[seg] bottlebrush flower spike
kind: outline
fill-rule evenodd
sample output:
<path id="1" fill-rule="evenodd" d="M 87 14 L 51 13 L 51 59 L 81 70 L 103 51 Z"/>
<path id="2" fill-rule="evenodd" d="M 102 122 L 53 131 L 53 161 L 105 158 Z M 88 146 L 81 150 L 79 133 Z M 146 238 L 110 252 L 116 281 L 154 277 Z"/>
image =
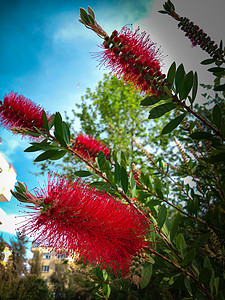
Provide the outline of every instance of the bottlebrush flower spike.
<path id="1" fill-rule="evenodd" d="M 162 95 L 164 92 L 163 86 L 165 85 L 165 76 L 161 71 L 161 54 L 159 49 L 157 49 L 155 43 L 153 43 L 148 35 L 144 32 L 141 33 L 139 28 L 133 32 L 133 31 L 126 27 L 123 27 L 120 33 L 114 31 L 110 37 L 106 37 L 102 47 L 105 49 L 101 55 L 100 61 L 100 65 L 103 65 L 111 69 L 112 73 L 116 74 L 119 78 L 123 77 L 124 80 L 128 82 L 132 82 L 144 92 L 150 95 Z"/>
<path id="2" fill-rule="evenodd" d="M 26 129 L 33 130 L 34 126 L 39 129 L 43 127 L 43 120 L 42 118 L 43 108 L 33 102 L 29 99 L 25 98 L 23 95 L 19 95 L 11 91 L 9 94 L 4 96 L 3 102 L 0 101 L 0 122 L 5 128 L 10 129 L 14 131 L 19 131 L 19 129 Z"/>
<path id="3" fill-rule="evenodd" d="M 75 142 L 73 146 L 73 150 L 74 150 L 83 157 L 88 160 L 91 159 L 93 163 L 94 161 L 95 163 L 95 159 L 98 155 L 100 151 L 102 151 L 107 159 L 109 159 L 110 155 L 110 151 L 108 147 L 103 143 L 95 138 L 87 135 L 83 135 L 81 132 L 75 139 Z"/>
<path id="4" fill-rule="evenodd" d="M 65 250 L 68 255 L 78 254 L 83 257 L 85 262 L 91 262 L 94 266 L 99 265 L 103 268 L 110 268 L 111 272 L 119 274 L 128 273 L 133 257 L 141 250 L 151 243 L 145 240 L 145 235 L 149 233 L 149 224 L 143 216 L 136 210 L 132 206 L 124 204 L 115 198 L 108 194 L 100 192 L 78 181 L 69 181 L 64 178 L 49 178 L 47 187 L 35 192 L 37 198 L 36 205 L 28 207 L 33 210 L 27 223 L 22 226 L 21 230 L 25 230 L 26 234 L 30 235 L 34 235 L 36 241 L 49 247 Z"/>
<path id="5" fill-rule="evenodd" d="M 160 95 L 164 93 L 163 87 L 165 84 L 165 74 L 162 74 L 161 69 L 161 55 L 160 51 L 145 32 L 141 33 L 139 28 L 134 32 L 126 27 L 123 27 L 119 34 L 115 29 L 110 37 L 107 34 L 97 23 L 93 11 L 88 9 L 88 13 L 83 9 L 81 9 L 81 17 L 80 22 L 84 24 L 87 28 L 91 29 L 95 32 L 102 38 L 104 38 L 104 42 L 102 46 L 104 50 L 99 60 L 100 64 L 111 69 L 111 72 L 116 74 L 120 79 L 123 75 L 123 79 L 128 82 L 132 82 L 144 92 L 150 95 Z"/>

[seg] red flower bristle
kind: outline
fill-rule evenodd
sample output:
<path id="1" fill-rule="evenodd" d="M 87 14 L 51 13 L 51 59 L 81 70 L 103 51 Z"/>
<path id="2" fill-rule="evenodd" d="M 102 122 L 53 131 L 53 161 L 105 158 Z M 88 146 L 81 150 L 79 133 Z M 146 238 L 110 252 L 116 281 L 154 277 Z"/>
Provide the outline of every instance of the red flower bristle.
<path id="1" fill-rule="evenodd" d="M 137 254 L 143 248 L 149 246 L 150 242 L 146 242 L 145 235 L 150 232 L 149 224 L 144 217 L 130 205 L 126 205 L 110 195 L 96 190 L 78 181 L 69 181 L 64 178 L 52 179 L 49 176 L 48 186 L 36 192 L 36 196 L 40 199 L 40 203 L 33 207 L 35 213 L 21 229 L 26 230 L 26 234 L 35 236 L 35 241 L 57 249 L 63 249 L 69 255 L 79 254 L 86 261 L 91 262 L 94 266 L 99 265 L 103 268 L 110 268 L 112 273 L 122 274 L 128 272 L 133 256 Z"/>
<path id="2" fill-rule="evenodd" d="M 38 128 L 43 128 L 43 121 L 42 117 L 43 109 L 41 106 L 37 105 L 29 99 L 25 98 L 23 95 L 19 95 L 11 91 L 10 93 L 3 98 L 3 101 L 0 106 L 0 122 L 4 127 L 8 129 L 19 128 L 23 128 L 32 129 L 34 126 Z"/>
<path id="3" fill-rule="evenodd" d="M 91 159 L 93 163 L 94 161 L 95 163 L 95 159 L 98 155 L 100 151 L 102 151 L 107 159 L 109 159 L 110 155 L 110 151 L 108 147 L 105 144 L 93 137 L 80 133 L 75 139 L 75 143 L 73 146 L 73 150 L 74 150 L 79 154 L 86 159 Z"/>
<path id="4" fill-rule="evenodd" d="M 102 46 L 105 50 L 101 55 L 100 64 L 110 68 L 112 73 L 116 74 L 119 78 L 123 77 L 124 80 L 128 82 L 132 82 L 144 92 L 150 95 L 154 94 L 155 95 L 164 93 L 163 86 L 165 77 L 161 72 L 161 55 L 160 50 L 156 48 L 156 46 L 145 33 L 140 33 L 139 27 L 135 32 L 124 26 L 119 34 L 114 31 L 109 39 L 105 40 Z M 152 80 L 157 80 L 157 84 L 152 90 L 151 84 Z"/>

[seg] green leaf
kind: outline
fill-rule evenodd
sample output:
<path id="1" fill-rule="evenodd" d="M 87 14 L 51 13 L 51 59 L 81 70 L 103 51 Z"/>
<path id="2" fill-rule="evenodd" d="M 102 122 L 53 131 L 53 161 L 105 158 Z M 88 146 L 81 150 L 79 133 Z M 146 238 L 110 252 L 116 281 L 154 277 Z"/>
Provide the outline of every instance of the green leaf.
<path id="1" fill-rule="evenodd" d="M 194 248 L 192 248 L 185 256 L 183 261 L 181 265 L 184 269 L 185 268 L 191 264 L 195 257 L 196 253 L 196 249 Z"/>
<path id="2" fill-rule="evenodd" d="M 184 284 L 187 290 L 191 297 L 193 296 L 192 292 L 190 279 L 188 275 L 186 278 L 185 276 L 184 283 Z"/>
<path id="3" fill-rule="evenodd" d="M 90 6 L 88 6 L 88 13 L 93 17 L 91 18 L 95 19 L 95 15 L 94 12 Z"/>
<path id="4" fill-rule="evenodd" d="M 26 202 L 30 202 L 26 199 L 28 198 L 21 193 L 12 191 L 13 190 L 10 190 L 11 194 L 18 200 L 21 202 L 28 203 Z"/>
<path id="5" fill-rule="evenodd" d="M 54 132 L 55 137 L 60 144 L 64 147 L 67 148 L 67 145 L 65 141 L 61 135 L 56 132 Z"/>
<path id="6" fill-rule="evenodd" d="M 54 124 L 55 120 L 55 114 L 51 115 L 51 116 L 49 120 L 48 125 L 49 129 L 51 129 Z"/>
<path id="7" fill-rule="evenodd" d="M 163 10 L 159 10 L 158 12 L 162 14 L 170 14 L 168 12 Z"/>
<path id="8" fill-rule="evenodd" d="M 219 67 L 214 67 L 207 70 L 210 72 L 216 73 L 225 71 L 225 68 Z"/>
<path id="9" fill-rule="evenodd" d="M 172 110 L 176 107 L 176 106 L 177 105 L 172 102 L 168 103 L 167 103 L 160 105 L 159 105 L 155 107 L 151 110 L 149 115 L 149 119 L 155 119 L 160 117 L 166 113 Z"/>
<path id="10" fill-rule="evenodd" d="M 101 151 L 100 151 L 97 158 L 98 165 L 101 171 L 105 171 L 106 165 L 106 161 L 104 153 Z"/>
<path id="11" fill-rule="evenodd" d="M 157 97 L 155 96 L 147 96 L 146 98 L 141 101 L 140 105 L 143 106 L 149 106 L 157 103 L 161 100 Z"/>
<path id="12" fill-rule="evenodd" d="M 209 266 L 207 266 L 203 268 L 199 275 L 199 282 L 205 284 L 203 285 L 208 286 L 210 282 L 211 274 L 211 267 Z"/>
<path id="13" fill-rule="evenodd" d="M 92 175 L 93 174 L 88 171 L 84 170 L 85 171 L 79 170 L 81 171 L 77 171 L 73 174 L 79 177 L 87 177 Z"/>
<path id="14" fill-rule="evenodd" d="M 171 85 L 173 84 L 176 72 L 176 64 L 177 63 L 173 62 L 168 71 L 167 78 L 167 82 Z"/>
<path id="15" fill-rule="evenodd" d="M 144 267 L 142 274 L 142 276 L 140 281 L 140 285 L 141 289 L 143 289 L 149 284 L 152 274 L 152 264 L 146 262 L 143 267 Z"/>
<path id="16" fill-rule="evenodd" d="M 170 121 L 163 129 L 161 133 L 162 134 L 167 134 L 174 130 L 183 120 L 186 115 L 186 113 L 183 114 Z"/>
<path id="17" fill-rule="evenodd" d="M 134 199 L 134 197 L 136 193 L 136 184 L 134 176 L 132 172 L 130 174 L 130 184 L 132 196 Z"/>
<path id="18" fill-rule="evenodd" d="M 121 178 L 120 168 L 120 164 L 119 166 L 118 162 L 115 163 L 115 168 L 114 177 L 115 183 L 119 183 Z"/>
<path id="19" fill-rule="evenodd" d="M 208 159 L 208 162 L 213 163 L 219 162 L 221 161 L 225 161 L 225 152 L 220 152 L 222 153 L 219 153 L 213 156 Z"/>
<path id="20" fill-rule="evenodd" d="M 182 257 L 183 259 L 185 255 L 186 255 L 187 251 L 187 246 L 186 242 L 182 233 L 181 234 L 180 232 L 176 238 L 176 247 L 180 253 Z"/>
<path id="21" fill-rule="evenodd" d="M 211 139 L 215 137 L 210 133 L 206 132 L 205 132 L 195 132 L 191 134 L 190 137 L 191 138 L 197 140 L 199 140 L 208 139 L 206 140 Z"/>
<path id="22" fill-rule="evenodd" d="M 55 132 L 62 137 L 63 137 L 63 133 L 62 122 L 62 118 L 60 113 L 58 112 L 55 113 L 54 124 L 55 128 Z"/>
<path id="23" fill-rule="evenodd" d="M 29 147 L 24 150 L 24 152 L 31 152 L 40 151 L 40 149 L 39 149 L 32 145 L 32 146 Z"/>
<path id="24" fill-rule="evenodd" d="M 182 82 L 185 75 L 185 72 L 183 64 L 180 64 L 176 72 L 175 77 L 175 81 L 176 93 L 180 92 L 179 91 L 179 89 L 181 82 Z"/>
<path id="25" fill-rule="evenodd" d="M 170 240 L 172 243 L 178 231 L 180 219 L 180 213 L 177 213 L 172 222 L 172 224 L 170 230 Z"/>
<path id="26" fill-rule="evenodd" d="M 200 236 L 200 237 L 197 238 L 191 247 L 194 248 L 196 248 L 196 250 L 200 248 L 201 246 L 205 245 L 210 237 L 211 237 L 212 233 L 210 232 L 209 232 L 205 234 Z"/>
<path id="27" fill-rule="evenodd" d="M 48 133 L 49 131 L 49 127 L 48 123 L 47 116 L 44 110 L 42 112 L 42 116 L 44 128 L 45 128 Z"/>
<path id="28" fill-rule="evenodd" d="M 84 10 L 86 9 L 80 8 L 80 16 L 83 22 L 84 20 L 85 24 L 89 24 L 90 23 L 88 15 L 86 11 Z"/>
<path id="29" fill-rule="evenodd" d="M 215 124 L 218 129 L 220 129 L 222 124 L 222 112 L 220 107 L 217 103 L 213 108 L 213 119 Z"/>
<path id="30" fill-rule="evenodd" d="M 164 90 L 169 97 L 173 96 L 172 95 L 170 90 L 166 85 L 162 88 L 164 88 Z"/>
<path id="31" fill-rule="evenodd" d="M 193 85 L 193 71 L 190 71 L 183 79 L 181 83 L 179 88 L 179 92 L 180 100 L 186 99 Z"/>
<path id="32" fill-rule="evenodd" d="M 202 65 L 206 65 L 214 63 L 216 61 L 213 59 L 205 59 L 207 60 L 203 60 L 201 63 Z"/>
<path id="33" fill-rule="evenodd" d="M 162 227 L 166 219 L 167 215 L 167 209 L 165 205 L 161 205 L 158 213 L 158 224 L 160 228 Z"/>
<path id="34" fill-rule="evenodd" d="M 63 151 L 57 150 L 49 150 L 45 152 L 44 152 L 37 157 L 34 161 L 37 162 L 42 161 L 48 159 L 53 160 L 57 160 L 63 157 L 67 152 L 66 150 L 61 150 Z"/>
<path id="35" fill-rule="evenodd" d="M 125 193 L 127 192 L 128 188 L 128 176 L 125 168 L 124 167 L 123 165 L 121 168 L 121 185 L 124 192 Z"/>
<path id="36" fill-rule="evenodd" d="M 196 97 L 198 88 L 198 77 L 197 72 L 194 73 L 193 82 L 192 97 L 190 98 L 190 102 L 193 103 Z"/>
<path id="37" fill-rule="evenodd" d="M 70 130 L 66 122 L 63 121 L 62 123 L 63 135 L 65 141 L 68 146 L 70 143 Z"/>
<path id="38" fill-rule="evenodd" d="M 22 192 L 25 193 L 27 192 L 27 189 L 26 188 L 21 182 L 17 181 L 17 184 Z"/>
<path id="39" fill-rule="evenodd" d="M 224 91 L 225 89 L 225 84 L 221 84 L 223 85 L 219 85 L 214 88 L 214 91 Z"/>

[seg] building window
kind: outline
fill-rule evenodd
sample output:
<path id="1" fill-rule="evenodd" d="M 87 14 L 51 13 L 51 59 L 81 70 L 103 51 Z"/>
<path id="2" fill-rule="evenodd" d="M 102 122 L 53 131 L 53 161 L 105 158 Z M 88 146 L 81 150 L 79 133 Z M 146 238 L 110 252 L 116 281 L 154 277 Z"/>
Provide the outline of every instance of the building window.
<path id="1" fill-rule="evenodd" d="M 57 254 L 57 259 L 58 259 L 62 260 L 66 258 L 66 255 L 64 254 Z"/>
<path id="2" fill-rule="evenodd" d="M 51 259 L 51 253 L 43 253 L 43 259 Z"/>
<path id="3" fill-rule="evenodd" d="M 42 266 L 42 272 L 49 272 L 49 266 Z"/>

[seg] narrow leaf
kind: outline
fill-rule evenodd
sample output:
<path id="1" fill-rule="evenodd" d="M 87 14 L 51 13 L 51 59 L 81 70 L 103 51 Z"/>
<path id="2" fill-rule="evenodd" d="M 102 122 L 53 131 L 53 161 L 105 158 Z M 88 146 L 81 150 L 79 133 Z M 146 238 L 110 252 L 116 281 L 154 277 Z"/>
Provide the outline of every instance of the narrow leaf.
<path id="1" fill-rule="evenodd" d="M 193 103 L 196 97 L 198 88 L 198 76 L 196 71 L 194 74 L 193 81 L 192 96 L 190 99 L 190 102 Z"/>
<path id="2" fill-rule="evenodd" d="M 60 113 L 58 112 L 56 112 L 54 121 L 55 131 L 56 133 L 62 137 L 63 137 L 62 121 L 62 118 Z"/>
<path id="3" fill-rule="evenodd" d="M 176 64 L 177 63 L 173 62 L 168 71 L 167 78 L 167 82 L 172 85 L 174 81 L 176 72 Z"/>
<path id="4" fill-rule="evenodd" d="M 183 261 L 181 265 L 184 269 L 185 268 L 191 264 L 195 257 L 196 253 L 196 249 L 194 248 L 192 248 L 185 256 Z"/>
<path id="5" fill-rule="evenodd" d="M 216 73 L 225 71 L 225 68 L 219 67 L 214 67 L 207 70 L 210 72 Z"/>
<path id="6" fill-rule="evenodd" d="M 207 243 L 208 239 L 211 237 L 212 233 L 210 232 L 208 233 L 207 233 L 197 238 L 192 246 L 192 248 L 196 248 L 196 250 Z"/>
<path id="7" fill-rule="evenodd" d="M 67 145 L 70 144 L 70 130 L 66 122 L 63 121 L 62 123 L 63 135 L 65 141 Z"/>
<path id="8" fill-rule="evenodd" d="M 201 63 L 202 65 L 206 65 L 214 63 L 216 61 L 213 59 L 205 59 L 207 60 L 203 60 Z"/>
<path id="9" fill-rule="evenodd" d="M 48 159 L 53 160 L 57 160 L 61 158 L 65 155 L 67 151 L 65 150 L 60 151 L 56 150 L 50 150 L 45 152 L 44 152 L 37 157 L 34 161 L 37 162 L 42 161 Z"/>
<path id="10" fill-rule="evenodd" d="M 115 163 L 115 168 L 114 177 L 115 183 L 119 183 L 121 178 L 120 168 L 120 164 L 119 166 L 118 162 Z"/>
<path id="11" fill-rule="evenodd" d="M 141 101 L 140 105 L 143 106 L 149 106 L 157 103 L 161 100 L 157 97 L 155 96 L 149 96 L 147 97 Z"/>
<path id="12" fill-rule="evenodd" d="M 94 12 L 90 6 L 88 6 L 88 13 L 93 17 L 91 18 L 95 19 L 95 15 Z"/>
<path id="13" fill-rule="evenodd" d="M 179 90 L 180 100 L 186 99 L 193 85 L 193 73 L 191 70 L 183 79 L 180 85 Z"/>
<path id="14" fill-rule="evenodd" d="M 93 174 L 88 171 L 84 170 L 85 171 L 77 171 L 73 174 L 79 177 L 87 177 L 92 175 Z"/>
<path id="15" fill-rule="evenodd" d="M 191 287 L 191 283 L 189 277 L 185 277 L 184 282 L 186 288 L 191 297 L 193 296 Z"/>
<path id="16" fill-rule="evenodd" d="M 220 107 L 217 103 L 213 108 L 213 119 L 215 124 L 218 129 L 220 129 L 222 124 L 222 112 Z"/>
<path id="17" fill-rule="evenodd" d="M 180 92 L 179 91 L 179 89 L 181 82 L 182 82 L 185 75 L 185 72 L 183 64 L 180 64 L 176 72 L 175 77 L 175 81 L 176 93 Z"/>
<path id="18" fill-rule="evenodd" d="M 209 139 L 214 138 L 214 137 L 211 133 L 205 132 L 195 132 L 191 134 L 190 137 L 190 138 L 198 140 Z"/>
<path id="19" fill-rule="evenodd" d="M 172 222 L 172 224 L 170 230 L 170 239 L 172 243 L 178 231 L 180 219 L 180 213 L 177 213 Z"/>
<path id="20" fill-rule="evenodd" d="M 162 227 L 166 219 L 167 215 L 167 209 L 165 205 L 164 205 L 160 206 L 160 207 L 158 215 L 158 223 L 160 228 Z"/>
<path id="21" fill-rule="evenodd" d="M 48 133 L 49 131 L 49 127 L 48 123 L 47 116 L 44 110 L 42 112 L 42 116 L 44 128 L 45 128 Z"/>
<path id="22" fill-rule="evenodd" d="M 128 188 L 128 176 L 125 168 L 122 166 L 121 169 L 121 185 L 124 192 L 125 193 L 127 192 Z"/>
<path id="23" fill-rule="evenodd" d="M 172 110 L 176 107 L 176 106 L 177 105 L 172 102 L 168 103 L 167 103 L 160 105 L 159 105 L 155 107 L 151 110 L 149 115 L 149 119 L 155 119 L 160 117 L 166 113 Z"/>
<path id="24" fill-rule="evenodd" d="M 145 262 L 147 263 L 144 264 L 144 269 L 142 273 L 142 276 L 140 281 L 140 285 L 141 289 L 143 289 L 149 284 L 152 274 L 152 265 L 153 264 Z"/>
<path id="25" fill-rule="evenodd" d="M 175 129 L 183 120 L 186 115 L 186 113 L 183 114 L 170 121 L 163 129 L 161 133 L 161 134 L 165 134 L 169 133 Z"/>

